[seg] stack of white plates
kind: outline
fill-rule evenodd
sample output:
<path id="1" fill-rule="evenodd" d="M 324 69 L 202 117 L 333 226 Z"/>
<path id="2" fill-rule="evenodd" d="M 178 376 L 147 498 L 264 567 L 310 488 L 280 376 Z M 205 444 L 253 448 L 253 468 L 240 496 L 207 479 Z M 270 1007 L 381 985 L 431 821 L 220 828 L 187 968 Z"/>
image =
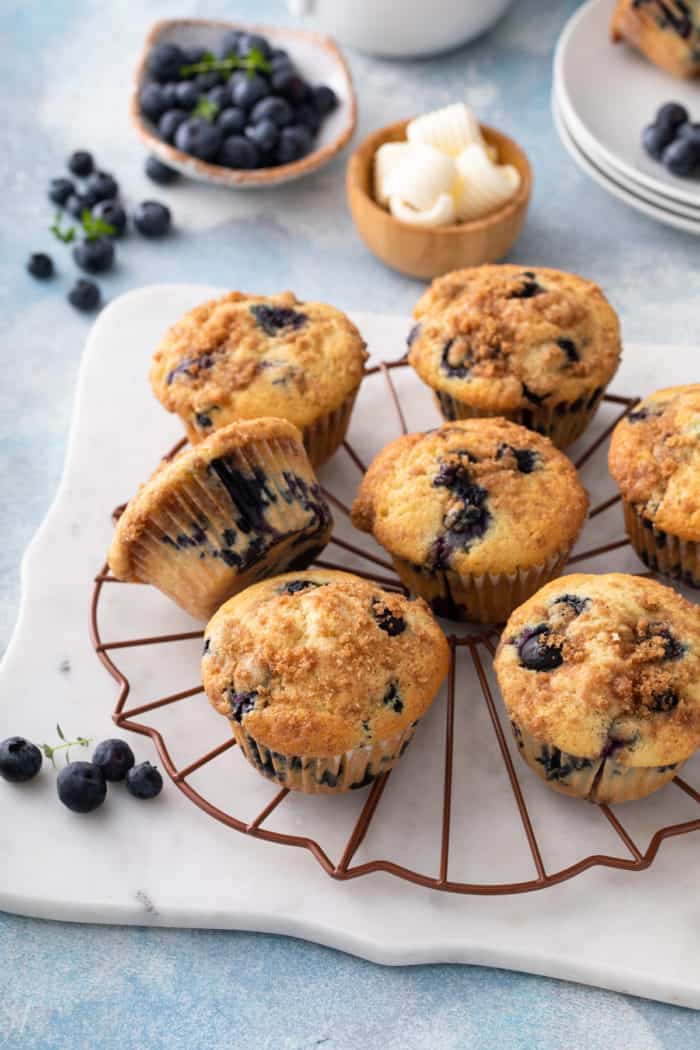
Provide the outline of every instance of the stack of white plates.
<path id="1" fill-rule="evenodd" d="M 652 122 L 659 107 L 670 100 L 686 105 L 692 121 L 700 122 L 700 82 L 679 80 L 659 69 L 624 43 L 613 44 L 610 39 L 610 24 L 616 0 L 589 0 L 571 18 L 560 37 L 555 54 L 552 102 L 554 121 L 563 144 L 576 163 L 606 190 L 632 207 L 663 223 L 700 235 L 700 177 L 682 179 L 671 174 L 642 149 L 641 136 L 644 126 Z"/>

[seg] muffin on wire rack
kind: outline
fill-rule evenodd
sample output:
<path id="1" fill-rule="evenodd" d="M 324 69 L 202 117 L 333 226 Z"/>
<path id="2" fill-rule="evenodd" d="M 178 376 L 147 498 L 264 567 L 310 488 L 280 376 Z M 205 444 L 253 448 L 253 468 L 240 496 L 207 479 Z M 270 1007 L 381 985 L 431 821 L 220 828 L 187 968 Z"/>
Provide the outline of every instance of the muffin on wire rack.
<path id="1" fill-rule="evenodd" d="M 351 511 L 354 526 L 372 534 L 391 556 L 396 571 L 408 590 L 425 598 L 437 614 L 453 619 L 488 623 L 503 622 L 515 607 L 561 571 L 586 517 L 589 499 L 570 460 L 546 438 L 502 418 L 448 422 L 432 432 L 405 435 L 390 443 L 371 463 Z"/>
<path id="2" fill-rule="evenodd" d="M 700 384 L 690 384 L 661 390 L 647 397 L 620 421 L 613 434 L 609 454 L 609 469 L 621 492 L 626 526 L 631 543 L 646 565 L 651 569 L 695 587 L 700 587 Z"/>
<path id="3" fill-rule="evenodd" d="M 513 265 L 488 265 L 453 272 L 435 280 L 418 302 L 414 311 L 416 322 L 409 336 L 408 360 L 423 381 L 433 390 L 443 416 L 449 420 L 500 415 L 549 437 L 560 449 L 568 446 L 581 435 L 594 416 L 604 392 L 617 369 L 621 351 L 619 322 L 613 309 L 597 285 L 574 275 L 546 268 L 523 269 Z"/>
<path id="4" fill-rule="evenodd" d="M 206 626 L 201 679 L 211 703 L 227 719 L 245 757 L 261 774 L 287 788 L 308 793 L 335 793 L 363 787 L 395 764 L 411 740 L 417 724 L 431 704 L 449 667 L 449 644 L 422 599 L 413 601 L 346 572 L 318 570 L 286 574 L 254 585 L 225 603 Z"/>
<path id="5" fill-rule="evenodd" d="M 211 437 L 162 464 L 128 504 L 118 522 L 109 554 L 109 567 L 118 579 L 153 584 L 192 616 L 207 620 L 224 600 L 256 580 L 290 568 L 308 566 L 328 543 L 332 529 L 332 518 L 295 426 L 281 419 L 261 419 L 230 425 L 215 432 Z"/>
<path id="6" fill-rule="evenodd" d="M 365 344 L 356 326 L 340 311 L 324 303 L 300 302 L 291 292 L 265 297 L 233 292 L 194 308 L 168 330 L 155 352 L 150 373 L 152 391 L 164 407 L 180 416 L 193 445 L 221 427 L 235 421 L 272 416 L 290 421 L 300 429 L 311 462 L 316 468 L 327 461 L 344 439 L 367 357 Z"/>
<path id="7" fill-rule="evenodd" d="M 668 587 L 646 578 L 615 573 L 606 575 L 571 574 L 549 583 L 512 614 L 503 633 L 495 661 L 495 670 L 520 753 L 531 768 L 555 790 L 592 801 L 615 803 L 644 797 L 669 782 L 700 745 L 700 619 L 697 608 Z"/>

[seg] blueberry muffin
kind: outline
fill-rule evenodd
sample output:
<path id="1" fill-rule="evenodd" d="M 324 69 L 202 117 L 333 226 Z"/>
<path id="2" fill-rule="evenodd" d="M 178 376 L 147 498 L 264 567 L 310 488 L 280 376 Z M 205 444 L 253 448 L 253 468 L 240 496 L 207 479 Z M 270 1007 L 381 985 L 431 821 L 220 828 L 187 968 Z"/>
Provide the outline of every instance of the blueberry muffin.
<path id="1" fill-rule="evenodd" d="M 285 787 L 308 793 L 339 792 L 363 787 L 393 766 L 410 742 L 416 726 L 433 701 L 449 666 L 449 645 L 424 602 L 385 591 L 373 583 L 344 572 L 317 570 L 287 574 L 256 584 L 225 603 L 206 627 L 201 677 L 210 702 L 230 721 L 232 731 L 246 758 L 266 777 Z"/>
<path id="2" fill-rule="evenodd" d="M 372 534 L 390 554 L 397 573 L 409 590 L 424 597 L 438 614 L 452 619 L 502 623 L 516 606 L 562 570 L 587 514 L 588 497 L 570 460 L 546 438 L 506 420 L 493 418 L 452 422 L 426 434 L 416 433 L 398 438 L 378 454 L 368 470 L 351 513 L 355 526 Z"/>
<path id="3" fill-rule="evenodd" d="M 694 587 L 700 586 L 700 383 L 659 390 L 638 404 L 617 426 L 613 434 L 609 454 L 609 469 L 622 494 L 625 523 L 632 545 L 648 567 Z"/>
<path id="4" fill-rule="evenodd" d="M 266 418 L 224 426 L 201 443 L 162 465 L 129 503 L 118 522 L 109 557 L 110 570 L 121 580 L 153 584 L 195 618 L 207 620 L 224 600 L 258 579 L 292 568 L 304 568 L 315 559 L 331 537 L 332 518 L 303 447 L 299 431 L 287 421 Z"/>
<path id="5" fill-rule="evenodd" d="M 445 419 L 502 416 L 547 436 L 562 449 L 578 438 L 595 414 L 605 388 L 617 370 L 621 351 L 619 323 L 614 311 L 597 285 L 573 275 L 550 269 L 523 269 L 513 265 L 487 265 L 453 272 L 435 280 L 418 302 L 414 311 L 417 322 L 409 335 L 408 360 L 423 381 L 433 390 Z"/>
<path id="6" fill-rule="evenodd" d="M 611 34 L 614 42 L 624 40 L 643 54 L 656 65 L 678 77 L 689 78 L 700 76 L 700 0 L 618 0 L 613 16 Z"/>
<path id="7" fill-rule="evenodd" d="M 496 655 L 495 670 L 520 753 L 531 768 L 555 790 L 596 802 L 615 803 L 644 797 L 671 780 L 700 744 L 700 619 L 698 608 L 655 580 L 621 574 L 599 575 L 575 574 L 550 582 L 513 613 L 507 624 Z"/>
<path id="8" fill-rule="evenodd" d="M 252 296 L 234 292 L 191 310 L 167 332 L 154 355 L 150 375 L 153 392 L 166 409 L 179 415 L 193 445 L 221 427 L 237 420 L 274 416 L 293 422 L 301 431 L 311 463 L 317 468 L 331 456 L 344 438 L 366 361 L 365 343 L 356 327 L 338 310 L 321 303 L 301 302 L 290 292 L 268 297 Z"/>

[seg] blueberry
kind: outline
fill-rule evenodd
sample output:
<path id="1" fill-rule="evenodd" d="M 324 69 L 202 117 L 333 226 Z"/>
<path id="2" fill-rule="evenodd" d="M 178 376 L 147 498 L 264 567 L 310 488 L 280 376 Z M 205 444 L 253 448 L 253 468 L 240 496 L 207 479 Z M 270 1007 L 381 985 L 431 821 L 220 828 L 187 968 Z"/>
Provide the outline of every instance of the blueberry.
<path id="1" fill-rule="evenodd" d="M 161 237 L 169 232 L 171 221 L 171 215 L 169 209 L 161 203 L 154 201 L 145 201 L 138 205 L 133 217 L 135 226 L 141 234 L 148 237 Z"/>
<path id="2" fill-rule="evenodd" d="M 154 156 L 150 155 L 146 160 L 145 165 L 145 173 L 151 180 L 161 185 L 167 185 L 175 181 L 180 177 L 180 173 L 174 169 L 163 163 Z"/>
<path id="3" fill-rule="evenodd" d="M 294 580 L 286 583 L 279 589 L 279 593 L 283 593 L 289 595 L 293 595 L 308 589 L 314 589 L 323 585 L 311 580 Z"/>
<path id="4" fill-rule="evenodd" d="M 292 61 L 287 51 L 281 48 L 274 48 L 270 51 L 269 58 L 270 65 L 274 68 L 275 64 L 281 61 L 283 61 L 291 64 Z"/>
<path id="5" fill-rule="evenodd" d="M 189 65 L 200 63 L 209 50 L 202 45 L 192 45 L 182 49 L 185 59 L 185 64 Z"/>
<path id="6" fill-rule="evenodd" d="M 569 363 L 577 363 L 580 359 L 579 354 L 575 343 L 573 340 L 566 338 L 557 339 L 557 346 L 564 352 Z"/>
<path id="7" fill-rule="evenodd" d="M 271 53 L 271 46 L 265 37 L 255 34 L 243 34 L 238 44 L 238 54 L 242 57 L 246 57 L 254 51 L 259 51 L 263 58 L 268 59 Z"/>
<path id="8" fill-rule="evenodd" d="M 161 793 L 163 786 L 163 780 L 159 770 L 146 760 L 129 770 L 126 776 L 126 787 L 128 792 L 135 797 L 142 800 L 148 800 L 156 797 Z"/>
<path id="9" fill-rule="evenodd" d="M 50 200 L 57 205 L 64 205 L 68 199 L 75 191 L 74 183 L 71 180 L 61 177 L 51 179 L 48 194 Z"/>
<path id="10" fill-rule="evenodd" d="M 680 697 L 675 690 L 668 688 L 654 693 L 651 706 L 651 710 L 657 712 L 668 712 L 674 709 L 680 701 Z"/>
<path id="11" fill-rule="evenodd" d="M 223 78 L 216 70 L 203 73 L 197 74 L 193 82 L 196 88 L 201 92 L 205 92 L 223 83 Z"/>
<path id="12" fill-rule="evenodd" d="M 677 130 L 677 136 L 690 140 L 700 144 L 700 123 L 686 123 Z"/>
<path id="13" fill-rule="evenodd" d="M 221 111 L 216 119 L 216 123 L 222 134 L 226 137 L 243 132 L 247 122 L 247 118 L 244 110 L 233 106 L 229 106 Z"/>
<path id="14" fill-rule="evenodd" d="M 43 280 L 53 276 L 54 270 L 53 262 L 50 256 L 44 253 L 33 253 L 29 258 L 26 265 L 27 271 L 33 276 Z"/>
<path id="15" fill-rule="evenodd" d="M 312 145 L 312 138 L 310 132 L 302 125 L 295 125 L 281 129 L 280 139 L 277 149 L 277 158 L 280 164 L 293 163 L 309 153 Z"/>
<path id="16" fill-rule="evenodd" d="M 80 150 L 71 154 L 68 160 L 68 168 L 74 175 L 81 176 L 87 176 L 93 171 L 94 163 L 92 155 L 87 151 Z"/>
<path id="17" fill-rule="evenodd" d="M 181 68 L 188 63 L 188 59 L 182 49 L 176 45 L 167 43 L 157 45 L 152 49 L 148 57 L 147 68 L 150 75 L 156 80 L 162 82 L 179 78 Z"/>
<path id="18" fill-rule="evenodd" d="M 34 777 L 39 772 L 43 760 L 41 750 L 21 736 L 14 736 L 4 740 L 0 744 L 0 777 L 7 781 L 14 783 L 26 782 Z"/>
<path id="19" fill-rule="evenodd" d="M 252 141 L 240 135 L 234 135 L 225 139 L 222 145 L 217 159 L 220 164 L 235 169 L 253 169 L 258 167 L 260 158 L 259 151 Z"/>
<path id="20" fill-rule="evenodd" d="M 664 165 L 672 174 L 683 177 L 691 175 L 700 164 L 700 144 L 686 137 L 680 137 L 669 144 L 663 152 L 662 159 Z"/>
<path id="21" fill-rule="evenodd" d="M 392 638 L 404 632 L 406 628 L 406 621 L 400 616 L 394 616 L 386 605 L 379 598 L 372 598 L 371 609 L 372 615 L 380 629 L 385 632 Z"/>
<path id="22" fill-rule="evenodd" d="M 290 308 L 270 306 L 264 303 L 252 306 L 250 310 L 260 328 L 268 335 L 273 337 L 277 335 L 280 330 L 285 329 L 296 330 L 303 326 L 308 319 L 307 315 Z"/>
<path id="23" fill-rule="evenodd" d="M 500 461 L 507 452 L 511 452 L 516 461 L 516 465 L 519 472 L 525 474 L 531 474 L 539 465 L 539 457 L 537 452 L 527 449 L 519 449 L 504 443 L 498 446 L 496 454 L 496 459 Z"/>
<path id="24" fill-rule="evenodd" d="M 321 118 L 312 105 L 308 104 L 303 104 L 296 107 L 294 115 L 295 125 L 301 125 L 310 130 L 312 134 L 316 134 L 320 128 L 321 122 Z"/>
<path id="25" fill-rule="evenodd" d="M 62 803 L 73 812 L 80 813 L 86 813 L 96 810 L 106 799 L 107 787 L 105 777 L 101 769 L 92 763 L 83 761 L 78 761 L 70 763 L 61 769 L 57 777 L 57 788 L 58 796 Z"/>
<path id="26" fill-rule="evenodd" d="M 563 661 L 561 649 L 558 645 L 547 644 L 547 639 L 551 630 L 546 624 L 542 624 L 532 630 L 528 630 L 524 632 L 518 644 L 518 655 L 523 666 L 529 670 L 540 671 L 550 671 L 560 666 Z"/>
<path id="27" fill-rule="evenodd" d="M 661 106 L 655 116 L 655 124 L 675 129 L 689 120 L 688 110 L 682 105 L 675 102 L 670 102 Z"/>
<path id="28" fill-rule="evenodd" d="M 195 118 L 188 119 L 180 124 L 175 134 L 175 143 L 178 149 L 184 152 L 203 160 L 212 160 L 222 143 L 222 133 L 216 126 L 201 118 Z"/>
<path id="29" fill-rule="evenodd" d="M 647 153 L 655 159 L 660 159 L 664 150 L 675 137 L 675 128 L 657 124 L 651 124 L 644 128 L 642 135 L 642 144 Z"/>
<path id="30" fill-rule="evenodd" d="M 272 72 L 270 79 L 272 90 L 275 94 L 282 96 L 290 102 L 294 104 L 303 102 L 309 94 L 309 87 L 300 75 L 291 66 L 280 68 Z"/>
<path id="31" fill-rule="evenodd" d="M 237 55 L 240 42 L 244 34 L 239 30 L 229 30 L 224 35 L 218 45 L 216 52 L 219 58 L 226 58 L 233 55 Z"/>
<path id="32" fill-rule="evenodd" d="M 191 80 L 177 83 L 174 93 L 176 106 L 189 111 L 197 105 L 200 95 L 195 84 Z"/>
<path id="33" fill-rule="evenodd" d="M 230 99 L 230 92 L 227 86 L 223 85 L 217 85 L 209 90 L 207 93 L 207 98 L 220 110 L 225 108 L 229 105 Z"/>
<path id="34" fill-rule="evenodd" d="M 125 210 L 118 201 L 112 199 L 99 202 L 92 210 L 93 217 L 99 219 L 113 227 L 114 231 L 110 236 L 121 237 L 125 231 L 127 224 L 127 216 Z"/>
<path id="35" fill-rule="evenodd" d="M 231 719 L 240 724 L 244 715 L 253 710 L 258 694 L 256 690 L 240 693 L 230 692 L 229 696 L 231 708 Z"/>
<path id="36" fill-rule="evenodd" d="M 156 83 L 152 82 L 143 87 L 139 94 L 139 105 L 140 111 L 152 121 L 156 122 L 164 111 L 167 105 L 165 95 L 162 86 Z"/>
<path id="37" fill-rule="evenodd" d="M 85 195 L 87 199 L 92 199 L 93 203 L 117 197 L 119 190 L 118 184 L 111 174 L 102 171 L 98 171 L 89 176 L 85 185 Z"/>
<path id="38" fill-rule="evenodd" d="M 188 114 L 184 109 L 174 108 L 166 111 L 161 117 L 158 123 L 158 131 L 160 136 L 166 141 L 173 144 L 177 130 L 188 118 Z"/>
<path id="39" fill-rule="evenodd" d="M 268 119 L 264 119 L 252 124 L 248 125 L 245 130 L 246 137 L 256 145 L 260 151 L 264 153 L 273 150 L 277 143 L 279 136 L 279 131 L 277 125 L 272 121 Z"/>
<path id="40" fill-rule="evenodd" d="M 82 311 L 90 311 L 94 309 L 99 305 L 101 298 L 99 287 L 93 282 L 87 279 L 82 278 L 77 280 L 73 287 L 69 292 L 67 297 L 70 304 Z"/>
<path id="41" fill-rule="evenodd" d="M 252 76 L 234 80 L 231 89 L 231 97 L 234 105 L 249 110 L 261 99 L 269 95 L 269 85 L 266 79 L 257 73 Z"/>
<path id="42" fill-rule="evenodd" d="M 75 262 L 82 269 L 90 273 L 104 272 L 112 267 L 114 260 L 114 245 L 111 239 L 105 236 L 100 236 L 90 240 L 80 241 L 73 246 L 72 253 Z"/>
<path id="43" fill-rule="evenodd" d="M 112 782 L 122 781 L 130 769 L 134 766 L 135 760 L 133 752 L 127 743 L 118 739 L 108 739 L 98 744 L 93 754 L 92 759 L 93 764 L 100 768 L 106 780 Z"/>
<path id="44" fill-rule="evenodd" d="M 404 705 L 397 682 L 391 682 L 388 687 L 382 699 L 383 704 L 391 708 L 394 712 L 398 714 L 402 712 Z"/>
<path id="45" fill-rule="evenodd" d="M 65 203 L 65 207 L 69 214 L 78 219 L 82 217 L 83 211 L 90 207 L 86 198 L 81 194 L 74 193 L 69 196 Z"/>
<path id="46" fill-rule="evenodd" d="M 291 107 L 287 101 L 283 98 L 272 95 L 258 101 L 253 108 L 251 114 L 251 123 L 256 123 L 263 120 L 269 120 L 279 127 L 285 126 L 291 123 L 293 119 L 293 112 Z"/>
<path id="47" fill-rule="evenodd" d="M 312 89 L 312 101 L 316 109 L 322 116 L 326 116 L 338 106 L 338 99 L 336 94 L 333 89 L 326 85 L 320 85 Z"/>
<path id="48" fill-rule="evenodd" d="M 553 605 L 560 604 L 565 604 L 574 612 L 575 616 L 581 615 L 588 607 L 590 603 L 590 599 L 567 593 L 554 600 Z"/>

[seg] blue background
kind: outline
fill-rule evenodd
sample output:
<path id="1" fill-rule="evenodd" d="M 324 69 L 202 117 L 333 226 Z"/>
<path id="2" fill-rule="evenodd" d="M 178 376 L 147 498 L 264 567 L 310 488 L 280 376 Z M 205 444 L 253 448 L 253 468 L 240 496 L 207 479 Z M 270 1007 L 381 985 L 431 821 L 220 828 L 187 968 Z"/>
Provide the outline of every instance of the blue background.
<path id="1" fill-rule="evenodd" d="M 0 460 L 4 485 L 0 513 L 0 647 L 7 643 L 17 611 L 21 554 L 46 511 L 60 477 L 80 354 L 90 322 L 67 306 L 64 297 L 76 274 L 68 252 L 46 233 L 52 214 L 44 188 L 73 148 L 94 150 L 101 166 L 117 174 L 129 204 L 148 197 L 167 200 L 178 228 L 167 244 L 131 238 L 118 248 L 119 265 L 100 282 L 106 300 L 137 286 L 164 281 L 193 281 L 269 292 L 291 287 L 303 297 L 325 299 L 343 308 L 408 313 L 421 286 L 387 270 L 364 251 L 344 205 L 344 157 L 317 175 L 276 191 L 240 194 L 183 183 L 163 192 L 142 177 L 143 149 L 128 125 L 127 88 L 147 26 L 159 18 L 193 15 L 288 22 L 284 4 L 270 0 L 176 4 L 123 0 L 4 0 L 0 14 L 0 74 L 4 106 L 0 186 Z M 458 965 L 386 969 L 319 947 L 280 937 L 229 933 L 83 927 L 0 915 L 0 1047 L 152 1047 L 359 1048 L 538 1048 L 564 1046 L 595 1050 L 625 1044 L 640 1050 L 696 1046 L 699 1021 L 688 1011 L 560 982 Z M 621 314 L 626 338 L 662 342 L 697 342 L 698 244 L 692 237 L 657 225 L 607 196 L 575 168 L 556 138 L 549 112 L 552 51 L 559 33 L 576 2 L 519 0 L 505 19 L 480 41 L 445 56 L 410 62 L 384 62 L 349 52 L 360 104 L 358 137 L 381 124 L 465 97 L 483 119 L 513 134 L 528 149 L 536 177 L 530 220 L 511 258 L 578 271 L 600 282 Z M 60 272 L 49 284 L 34 282 L 23 270 L 27 254 L 50 249 Z"/>

